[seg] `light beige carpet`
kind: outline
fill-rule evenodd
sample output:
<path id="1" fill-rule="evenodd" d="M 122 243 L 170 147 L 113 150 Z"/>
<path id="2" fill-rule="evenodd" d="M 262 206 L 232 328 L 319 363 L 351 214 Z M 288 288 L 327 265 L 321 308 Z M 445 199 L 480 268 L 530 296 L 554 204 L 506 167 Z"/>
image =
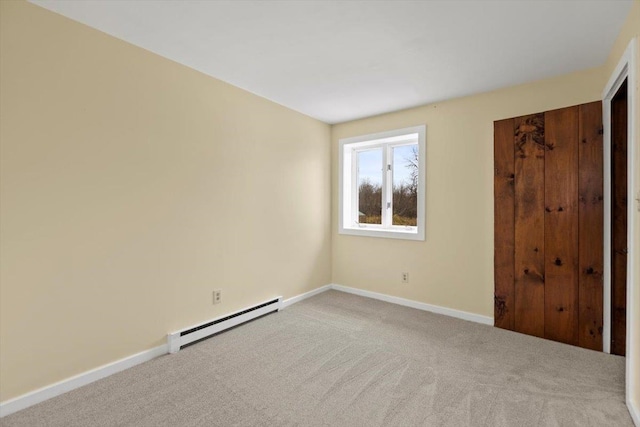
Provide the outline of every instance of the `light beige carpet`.
<path id="1" fill-rule="evenodd" d="M 334 291 L 329 291 L 184 349 L 177 354 L 164 356 L 48 401 L 0 420 L 2 426 L 418 426 L 633 426 L 624 403 L 624 359 L 477 324 Z"/>

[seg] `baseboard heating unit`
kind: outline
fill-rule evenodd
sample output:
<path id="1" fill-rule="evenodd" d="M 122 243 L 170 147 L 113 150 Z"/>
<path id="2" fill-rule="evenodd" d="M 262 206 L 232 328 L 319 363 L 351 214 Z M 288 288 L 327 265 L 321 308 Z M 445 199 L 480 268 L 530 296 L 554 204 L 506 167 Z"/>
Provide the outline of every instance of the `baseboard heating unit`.
<path id="1" fill-rule="evenodd" d="M 275 311 L 280 311 L 282 304 L 282 297 L 280 296 L 245 309 L 185 329 L 168 334 L 168 345 L 170 353 L 176 353 L 183 347 L 190 344 L 208 337 L 256 318 Z"/>

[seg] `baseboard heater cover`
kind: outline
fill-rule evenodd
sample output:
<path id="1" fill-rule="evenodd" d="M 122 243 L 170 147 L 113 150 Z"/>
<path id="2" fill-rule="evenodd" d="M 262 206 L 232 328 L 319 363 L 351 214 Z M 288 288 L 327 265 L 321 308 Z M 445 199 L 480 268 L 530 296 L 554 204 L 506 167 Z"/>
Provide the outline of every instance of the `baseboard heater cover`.
<path id="1" fill-rule="evenodd" d="M 281 310 L 282 304 L 282 296 L 272 299 L 221 317 L 168 334 L 168 347 L 170 353 L 177 353 L 182 347 L 243 323 L 272 312 Z"/>

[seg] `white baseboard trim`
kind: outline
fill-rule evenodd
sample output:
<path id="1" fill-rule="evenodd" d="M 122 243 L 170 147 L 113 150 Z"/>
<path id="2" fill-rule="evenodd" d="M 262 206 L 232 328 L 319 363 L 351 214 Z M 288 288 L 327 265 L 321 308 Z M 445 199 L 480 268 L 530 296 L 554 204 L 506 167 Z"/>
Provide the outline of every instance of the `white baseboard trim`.
<path id="1" fill-rule="evenodd" d="M 493 326 L 495 320 L 491 317 L 449 308 L 430 304 L 370 291 L 345 286 L 337 284 L 328 284 L 305 293 L 282 301 L 282 308 L 286 307 L 331 289 L 383 301 L 408 307 L 431 312 L 474 322 Z"/>
<path id="2" fill-rule="evenodd" d="M 0 418 L 11 414 L 65 393 L 109 376 L 168 353 L 168 346 L 165 344 L 104 365 L 69 378 L 0 403 Z"/>
<path id="3" fill-rule="evenodd" d="M 291 305 L 326 291 L 332 289 L 332 284 L 326 285 L 307 292 L 293 297 L 282 301 L 281 308 L 285 308 Z"/>
<path id="4" fill-rule="evenodd" d="M 170 351 L 166 344 L 130 356 L 88 371 L 0 403 L 0 418 L 16 412 L 109 376 L 168 353 Z M 484 324 L 493 325 L 493 319 L 489 317 L 401 298 L 369 291 L 333 284 L 329 284 L 282 301 L 281 308 L 283 309 L 291 305 L 331 289 L 413 308 L 432 312 Z M 637 425 L 637 410 L 635 416 L 629 403 L 629 409 Z"/>
<path id="5" fill-rule="evenodd" d="M 640 427 L 640 408 L 636 405 L 629 399 L 627 399 L 626 404 L 633 421 L 636 427 Z"/>
<path id="6" fill-rule="evenodd" d="M 425 303 L 384 294 L 348 287 L 336 284 L 332 284 L 330 288 L 340 291 L 366 297 L 383 301 L 408 307 L 440 314 L 465 320 L 493 326 L 494 320 L 492 317 L 476 314 L 454 309 L 444 307 Z"/>
<path id="7" fill-rule="evenodd" d="M 96 381 L 116 373 L 169 353 L 169 348 L 166 344 L 133 355 L 85 372 L 61 381 L 8 400 L 0 403 L 0 418 L 12 414 L 16 412 Z M 284 308 L 325 291 L 331 289 L 331 285 L 326 285 L 283 301 L 280 308 Z"/>

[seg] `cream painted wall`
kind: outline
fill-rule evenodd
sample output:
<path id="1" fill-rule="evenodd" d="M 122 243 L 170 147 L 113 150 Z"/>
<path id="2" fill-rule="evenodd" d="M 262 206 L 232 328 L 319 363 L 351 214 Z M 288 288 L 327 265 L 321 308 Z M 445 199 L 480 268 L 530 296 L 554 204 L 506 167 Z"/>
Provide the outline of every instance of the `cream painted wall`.
<path id="1" fill-rule="evenodd" d="M 636 38 L 636 69 L 635 108 L 636 114 L 640 114 L 640 89 L 638 85 L 640 78 L 640 0 L 635 0 L 624 25 L 612 49 L 604 68 L 606 80 L 611 76 L 623 53 L 632 39 Z M 640 301 L 637 297 L 635 303 L 635 315 L 632 320 L 632 330 L 627 333 L 633 333 L 635 345 L 627 351 L 627 357 L 634 373 L 629 386 L 630 394 L 629 398 L 637 412 L 637 416 L 640 416 Z M 634 224 L 635 230 L 634 247 L 636 251 L 636 257 L 634 261 L 634 279 L 635 295 L 640 298 L 640 248 L 640 215 L 636 214 Z M 636 148 L 635 155 L 636 172 L 635 177 L 635 188 L 640 190 L 640 119 L 637 119 L 636 134 L 633 140 Z"/>
<path id="2" fill-rule="evenodd" d="M 278 295 L 290 297 L 330 283 L 330 126 L 25 2 L 0 1 L 0 115 L 1 226 L 0 257 L 0 397 L 2 401 L 129 355 L 163 344 L 166 333 Z M 212 289 L 223 289 L 223 303 L 212 306 Z"/>
<path id="3" fill-rule="evenodd" d="M 339 235 L 337 231 L 337 210 L 333 209 L 332 269 L 334 283 L 360 288 L 493 317 L 493 121 L 589 102 L 600 99 L 603 82 L 602 68 L 598 68 L 551 79 L 341 124 L 332 126 L 333 205 L 337 206 L 337 179 L 338 139 L 421 124 L 427 125 L 426 241 L 421 242 Z M 402 271 L 409 272 L 410 284 L 401 284 Z"/>
<path id="4" fill-rule="evenodd" d="M 493 317 L 493 121 L 602 99 L 604 86 L 631 39 L 640 37 L 640 0 L 635 0 L 625 24 L 606 62 L 602 67 L 542 81 L 332 126 L 333 204 L 332 256 L 333 282 Z M 425 242 L 404 241 L 339 235 L 337 231 L 337 178 L 338 140 L 342 138 L 416 125 L 427 124 L 427 238 Z M 628 353 L 636 373 L 640 373 L 640 307 L 635 312 L 635 348 Z M 640 409 L 640 378 L 632 378 L 631 392 L 635 407 Z M 635 248 L 640 248 L 640 219 L 636 216 Z M 636 134 L 635 139 L 637 159 L 636 164 L 640 165 L 640 135 Z M 636 286 L 640 290 L 640 262 L 635 260 Z M 400 275 L 402 271 L 410 272 L 410 284 L 401 284 Z M 640 168 L 637 168 L 636 185 L 640 189 Z M 636 58 L 636 63 L 640 68 L 640 58 Z M 640 101 L 636 87 L 636 101 Z"/>
<path id="5" fill-rule="evenodd" d="M 331 128 L 321 123 L 30 4 L 0 0 L 0 230 L 0 401 L 163 343 L 166 332 L 228 312 L 275 295 L 291 296 L 333 282 L 490 316 L 493 310 L 493 120 L 599 100 L 604 82 L 632 34 L 638 35 L 638 0 L 606 66 L 548 80 L 337 125 Z M 337 211 L 327 205 L 337 206 L 337 139 L 423 123 L 427 125 L 427 241 L 416 242 L 337 235 Z M 211 290 L 223 288 L 223 305 L 211 306 Z M 410 285 L 400 284 L 401 271 L 410 271 Z"/>

